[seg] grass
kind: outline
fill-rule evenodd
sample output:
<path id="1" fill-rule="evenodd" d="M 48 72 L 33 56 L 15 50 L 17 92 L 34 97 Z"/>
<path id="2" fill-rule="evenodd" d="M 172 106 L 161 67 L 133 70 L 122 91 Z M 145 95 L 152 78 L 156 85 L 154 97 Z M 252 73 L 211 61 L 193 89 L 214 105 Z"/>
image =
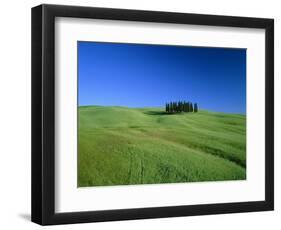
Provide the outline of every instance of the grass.
<path id="1" fill-rule="evenodd" d="M 78 187 L 108 185 L 150 184 L 205 181 L 240 180 L 246 179 L 246 115 L 218 113 L 205 111 L 194 113 L 165 114 L 162 108 L 137 108 L 90 106 L 79 107 L 78 170 Z"/>

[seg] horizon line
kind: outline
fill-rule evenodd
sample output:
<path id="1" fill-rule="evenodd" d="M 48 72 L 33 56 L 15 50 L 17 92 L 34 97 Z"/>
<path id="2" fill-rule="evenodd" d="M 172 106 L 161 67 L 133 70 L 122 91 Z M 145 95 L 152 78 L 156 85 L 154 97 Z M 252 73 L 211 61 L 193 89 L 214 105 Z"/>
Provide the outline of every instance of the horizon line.
<path id="1" fill-rule="evenodd" d="M 97 105 L 91 104 L 89 105 L 79 105 L 76 107 L 95 107 L 93 106 L 98 107 L 123 107 L 131 109 L 135 109 L 152 108 L 165 108 L 165 106 L 150 106 L 138 107 L 134 107 L 119 105 Z M 246 111 L 245 113 L 233 112 L 217 111 L 208 109 L 200 108 L 200 106 L 198 111 L 205 111 L 219 113 L 234 114 L 241 115 L 245 115 L 246 117 Z"/>

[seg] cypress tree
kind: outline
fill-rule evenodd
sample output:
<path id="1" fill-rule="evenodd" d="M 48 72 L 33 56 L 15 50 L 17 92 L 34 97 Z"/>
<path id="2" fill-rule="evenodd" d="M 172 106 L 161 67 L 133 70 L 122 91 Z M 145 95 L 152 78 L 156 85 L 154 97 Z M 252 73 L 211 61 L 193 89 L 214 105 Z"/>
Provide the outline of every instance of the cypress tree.
<path id="1" fill-rule="evenodd" d="M 192 102 L 181 101 L 175 102 L 169 102 L 165 104 L 165 109 L 166 113 L 171 113 L 188 112 L 198 112 L 198 104 L 196 103 L 193 104 Z"/>
<path id="2" fill-rule="evenodd" d="M 189 111 L 190 113 L 190 102 L 187 102 L 187 109 L 186 107 L 188 113 Z"/>
<path id="3" fill-rule="evenodd" d="M 182 112 L 182 102 L 180 100 L 179 105 L 179 112 Z"/>
<path id="4" fill-rule="evenodd" d="M 198 112 L 198 106 L 196 102 L 194 105 L 194 112 Z"/>
<path id="5" fill-rule="evenodd" d="M 194 104 L 190 103 L 190 110 L 189 108 L 190 112 L 193 112 L 193 105 Z"/>

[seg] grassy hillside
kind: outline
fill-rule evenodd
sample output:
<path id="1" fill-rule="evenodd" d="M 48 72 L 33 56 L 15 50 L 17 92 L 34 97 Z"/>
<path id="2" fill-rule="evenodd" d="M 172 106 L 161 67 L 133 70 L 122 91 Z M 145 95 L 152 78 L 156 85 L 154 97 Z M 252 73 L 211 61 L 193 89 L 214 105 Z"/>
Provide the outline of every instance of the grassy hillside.
<path id="1" fill-rule="evenodd" d="M 196 113 L 165 114 L 161 108 L 146 108 L 138 109 L 123 107 L 84 106 L 79 108 L 78 171 L 78 186 L 114 185 L 141 184 L 161 183 L 230 180 L 240 180 L 246 178 L 246 116 L 241 115 L 218 113 L 203 111 Z"/>

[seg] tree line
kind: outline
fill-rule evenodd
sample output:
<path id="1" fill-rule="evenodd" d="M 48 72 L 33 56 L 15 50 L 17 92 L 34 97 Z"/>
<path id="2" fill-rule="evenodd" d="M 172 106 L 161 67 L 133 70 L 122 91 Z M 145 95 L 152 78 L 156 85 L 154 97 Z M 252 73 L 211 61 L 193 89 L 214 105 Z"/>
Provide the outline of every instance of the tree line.
<path id="1" fill-rule="evenodd" d="M 198 107 L 197 103 L 194 103 L 194 104 L 191 102 L 180 101 L 178 102 L 174 102 L 166 103 L 166 111 L 167 113 L 171 113 L 188 112 L 198 112 Z"/>

